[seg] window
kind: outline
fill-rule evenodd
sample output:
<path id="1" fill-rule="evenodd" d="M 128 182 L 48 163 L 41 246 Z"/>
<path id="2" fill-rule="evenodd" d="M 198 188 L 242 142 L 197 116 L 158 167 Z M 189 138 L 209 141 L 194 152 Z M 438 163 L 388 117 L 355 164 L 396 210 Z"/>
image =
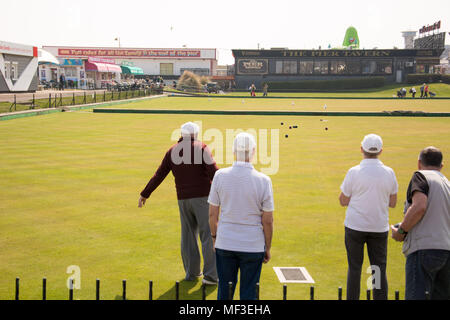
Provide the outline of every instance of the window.
<path id="1" fill-rule="evenodd" d="M 173 63 L 160 63 L 160 74 L 163 75 L 173 75 Z"/>
<path id="2" fill-rule="evenodd" d="M 346 61 L 347 73 L 350 74 L 361 74 L 361 64 L 359 60 L 355 60 L 351 59 Z"/>
<path id="3" fill-rule="evenodd" d="M 5 79 L 10 79 L 11 77 L 11 65 L 9 61 L 5 61 L 4 63 L 5 73 L 4 71 L 5 75 Z"/>
<path id="4" fill-rule="evenodd" d="M 377 65 L 376 72 L 378 74 L 392 74 L 392 60 L 379 60 L 381 61 L 377 61 Z"/>
<path id="5" fill-rule="evenodd" d="M 65 76 L 68 77 L 77 77 L 77 69 L 73 67 L 68 67 L 64 68 L 65 72 Z"/>
<path id="6" fill-rule="evenodd" d="M 313 72 L 313 61 L 300 61 L 299 64 L 299 73 L 302 74 L 312 74 Z"/>
<path id="7" fill-rule="evenodd" d="M 292 61 L 286 60 L 288 61 L 276 61 L 276 73 L 279 74 L 296 74 L 297 72 L 297 61 Z"/>
<path id="8" fill-rule="evenodd" d="M 314 73 L 317 74 L 328 74 L 328 65 L 329 61 L 328 60 L 322 61 L 324 60 L 318 60 L 314 61 Z"/>
<path id="9" fill-rule="evenodd" d="M 330 60 L 330 74 L 345 74 L 346 72 L 346 65 L 345 61 L 332 60 L 331 62 Z"/>
<path id="10" fill-rule="evenodd" d="M 362 66 L 362 74 L 372 74 L 376 73 L 377 67 L 377 62 L 372 60 L 363 60 L 361 64 Z"/>
<path id="11" fill-rule="evenodd" d="M 17 80 L 19 77 L 19 73 L 18 62 L 12 62 L 11 67 L 11 76 L 12 80 Z"/>

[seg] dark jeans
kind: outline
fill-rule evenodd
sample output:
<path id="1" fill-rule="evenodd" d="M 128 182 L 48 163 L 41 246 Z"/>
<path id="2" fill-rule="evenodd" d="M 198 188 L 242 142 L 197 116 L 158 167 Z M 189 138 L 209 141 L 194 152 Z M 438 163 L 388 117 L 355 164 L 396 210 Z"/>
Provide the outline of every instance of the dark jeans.
<path id="1" fill-rule="evenodd" d="M 232 291 L 232 297 L 236 288 L 238 271 L 240 272 L 240 300 L 256 300 L 256 285 L 259 281 L 265 253 L 252 253 L 231 251 L 218 249 L 216 247 L 216 255 L 217 271 L 219 279 L 218 290 L 218 300 L 229 300 L 229 282 L 233 282 Z"/>
<path id="2" fill-rule="evenodd" d="M 425 292 L 429 291 L 429 298 L 435 300 L 450 300 L 450 251 L 442 250 L 419 250 L 408 255 L 406 261 L 406 266 L 405 271 L 406 275 L 405 298 L 407 300 L 425 300 L 426 298 Z"/>
<path id="3" fill-rule="evenodd" d="M 376 300 L 387 300 L 388 285 L 386 276 L 387 254 L 388 232 L 376 233 L 378 232 L 361 232 L 345 227 L 345 243 L 347 251 L 348 266 L 347 285 L 347 300 L 359 300 L 360 294 L 361 274 L 364 257 L 364 245 L 367 244 L 367 250 L 371 266 L 377 266 L 379 271 L 373 274 L 375 284 L 373 287 L 373 298 Z"/>

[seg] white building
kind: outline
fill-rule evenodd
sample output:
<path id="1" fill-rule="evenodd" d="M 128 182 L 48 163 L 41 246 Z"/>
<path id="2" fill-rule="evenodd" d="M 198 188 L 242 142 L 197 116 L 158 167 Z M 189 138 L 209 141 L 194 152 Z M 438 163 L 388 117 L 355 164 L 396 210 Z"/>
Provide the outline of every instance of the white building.
<path id="1" fill-rule="evenodd" d="M 0 92 L 34 92 L 37 88 L 38 79 L 37 75 L 38 61 L 38 48 L 34 46 L 20 44 L 0 41 Z"/>
<path id="2" fill-rule="evenodd" d="M 131 65 L 142 69 L 144 74 L 151 77 L 161 75 L 167 79 L 174 79 L 182 74 L 185 70 L 192 71 L 201 75 L 214 75 L 217 67 L 217 54 L 216 49 L 176 48 L 155 49 L 145 48 L 127 48 L 95 47 L 73 47 L 43 46 L 43 49 L 49 52 L 55 56 L 62 62 L 68 59 L 80 59 L 85 61 L 89 58 L 99 58 L 114 59 L 116 65 Z M 72 74 L 79 77 L 84 68 L 81 67 Z"/>

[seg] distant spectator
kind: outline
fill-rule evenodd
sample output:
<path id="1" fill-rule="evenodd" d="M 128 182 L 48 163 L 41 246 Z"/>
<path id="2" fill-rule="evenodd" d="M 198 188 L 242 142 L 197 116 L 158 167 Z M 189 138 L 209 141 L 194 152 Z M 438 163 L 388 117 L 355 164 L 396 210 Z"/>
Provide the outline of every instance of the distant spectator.
<path id="1" fill-rule="evenodd" d="M 425 85 L 424 90 L 424 97 L 427 98 L 428 96 L 429 90 L 429 86 L 427 85 Z"/>
<path id="2" fill-rule="evenodd" d="M 424 92 L 426 84 L 424 83 L 420 88 L 421 95 L 420 98 L 423 98 L 424 96 Z"/>
<path id="3" fill-rule="evenodd" d="M 251 96 L 254 97 L 256 96 L 255 91 L 256 93 L 256 87 L 253 83 L 250 87 Z"/>
<path id="4" fill-rule="evenodd" d="M 266 83 L 264 83 L 263 88 L 263 96 L 266 97 L 267 97 L 268 93 L 268 84 Z"/>
<path id="5" fill-rule="evenodd" d="M 410 94 L 411 92 L 412 98 L 415 98 L 416 92 L 416 90 L 413 86 L 409 91 Z"/>
<path id="6" fill-rule="evenodd" d="M 431 91 L 429 91 L 430 98 L 431 97 L 435 97 L 436 95 L 437 94 Z"/>
<path id="7" fill-rule="evenodd" d="M 64 90 L 65 84 L 65 78 L 64 74 L 61 74 L 60 77 L 59 86 L 59 90 Z"/>
<path id="8" fill-rule="evenodd" d="M 406 97 L 407 92 L 406 88 L 403 88 L 401 89 L 402 97 Z"/>

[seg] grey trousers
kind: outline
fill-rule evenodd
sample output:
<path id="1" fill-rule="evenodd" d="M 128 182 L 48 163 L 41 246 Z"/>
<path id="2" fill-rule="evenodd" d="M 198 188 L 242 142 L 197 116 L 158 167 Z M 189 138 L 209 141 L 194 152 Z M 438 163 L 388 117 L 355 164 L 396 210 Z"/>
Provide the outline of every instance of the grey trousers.
<path id="1" fill-rule="evenodd" d="M 198 237 L 200 236 L 203 258 L 203 275 L 207 280 L 217 281 L 218 277 L 216 267 L 216 260 L 209 224 L 209 205 L 206 197 L 188 199 L 178 200 L 181 224 L 181 255 L 186 275 L 185 280 L 194 280 L 201 275 L 201 259 L 198 244 Z"/>

